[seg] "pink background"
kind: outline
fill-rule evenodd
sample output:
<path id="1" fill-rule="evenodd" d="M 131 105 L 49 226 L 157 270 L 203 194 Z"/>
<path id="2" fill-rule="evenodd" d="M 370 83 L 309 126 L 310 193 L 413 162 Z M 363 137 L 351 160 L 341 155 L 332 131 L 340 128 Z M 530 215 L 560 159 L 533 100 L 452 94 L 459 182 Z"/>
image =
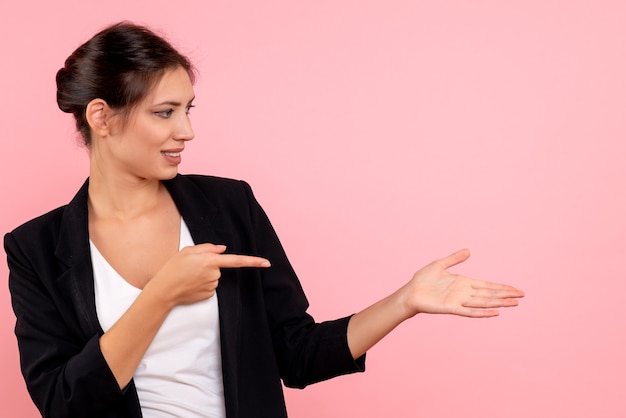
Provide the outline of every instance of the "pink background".
<path id="1" fill-rule="evenodd" d="M 320 321 L 357 311 L 403 284 L 423 264 L 467 245 L 474 256 L 458 270 L 474 277 L 514 284 L 528 293 L 520 307 L 488 321 L 422 315 L 403 325 L 369 353 L 368 371 L 312 386 L 303 391 L 286 390 L 288 408 L 292 417 L 605 417 L 626 417 L 624 398 L 626 320 L 626 160 L 626 8 L 623 1 L 486 0 L 468 1 L 189 1 L 185 2 L 112 0 L 102 3 L 66 0 L 62 2 L 18 1 L 3 5 L 0 28 L 2 66 L 0 112 L 2 142 L 0 232 L 6 232 L 30 218 L 69 201 L 87 174 L 87 156 L 76 142 L 72 118 L 56 109 L 54 75 L 69 53 L 105 25 L 126 18 L 164 31 L 173 43 L 193 59 L 201 73 L 193 116 L 196 138 L 185 153 L 182 171 L 247 179 L 270 216 L 310 298 L 313 313 Z M 10 299 L 5 281 L 0 291 L 0 417 L 37 417 L 19 372 Z M 7 277 L 6 265 L 0 263 L 0 277 Z"/>

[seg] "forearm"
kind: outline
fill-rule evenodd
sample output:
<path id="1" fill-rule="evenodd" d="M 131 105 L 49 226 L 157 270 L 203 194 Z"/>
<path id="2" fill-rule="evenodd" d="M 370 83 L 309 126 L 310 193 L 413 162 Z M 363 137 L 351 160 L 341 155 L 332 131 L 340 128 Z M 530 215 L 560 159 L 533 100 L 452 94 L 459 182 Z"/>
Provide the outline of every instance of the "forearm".
<path id="1" fill-rule="evenodd" d="M 126 387 L 132 378 L 142 358 L 174 305 L 161 296 L 155 289 L 147 285 L 127 311 L 118 320 L 100 339 L 100 349 L 120 388 Z"/>
<path id="2" fill-rule="evenodd" d="M 364 354 L 372 347 L 388 334 L 402 322 L 414 315 L 407 310 L 405 301 L 404 288 L 402 288 L 397 291 L 360 312 L 352 316 L 348 325 L 347 336 L 349 349 L 354 359 L 358 358 Z"/>

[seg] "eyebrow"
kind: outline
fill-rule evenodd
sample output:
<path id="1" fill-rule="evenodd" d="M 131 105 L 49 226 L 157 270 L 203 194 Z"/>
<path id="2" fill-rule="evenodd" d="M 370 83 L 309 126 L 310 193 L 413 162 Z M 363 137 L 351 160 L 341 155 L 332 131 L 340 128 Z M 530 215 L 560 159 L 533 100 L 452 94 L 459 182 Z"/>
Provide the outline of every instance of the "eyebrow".
<path id="1" fill-rule="evenodd" d="M 166 101 L 164 102 L 153 104 L 153 106 L 160 106 L 167 105 L 176 107 L 177 106 L 181 106 L 182 104 L 181 102 L 173 101 Z M 194 97 L 186 104 L 191 104 L 195 99 L 195 95 Z"/>

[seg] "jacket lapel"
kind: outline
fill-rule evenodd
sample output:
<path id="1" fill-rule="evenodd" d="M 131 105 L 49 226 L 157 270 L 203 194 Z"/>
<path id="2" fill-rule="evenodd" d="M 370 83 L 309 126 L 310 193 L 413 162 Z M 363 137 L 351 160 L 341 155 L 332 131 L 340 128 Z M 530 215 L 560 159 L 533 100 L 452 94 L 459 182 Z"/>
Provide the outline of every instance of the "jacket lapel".
<path id="1" fill-rule="evenodd" d="M 237 407 L 237 398 L 238 352 L 241 345 L 240 334 L 241 320 L 241 307 L 239 283 L 231 270 L 223 270 L 217 291 L 220 320 L 220 331 L 223 378 L 227 411 L 235 411 Z M 220 229 L 220 220 L 223 215 L 211 201 L 211 197 L 206 190 L 200 189 L 190 178 L 179 175 L 173 179 L 164 182 L 189 229 L 195 243 L 229 244 L 231 232 L 224 228 Z"/>
<path id="2" fill-rule="evenodd" d="M 87 339 L 102 332 L 96 313 L 94 290 L 94 280 L 89 248 L 88 217 L 88 179 L 65 209 L 61 222 L 55 256 L 68 268 L 56 281 L 59 290 L 71 300 L 69 306 L 73 306 L 82 332 Z"/>

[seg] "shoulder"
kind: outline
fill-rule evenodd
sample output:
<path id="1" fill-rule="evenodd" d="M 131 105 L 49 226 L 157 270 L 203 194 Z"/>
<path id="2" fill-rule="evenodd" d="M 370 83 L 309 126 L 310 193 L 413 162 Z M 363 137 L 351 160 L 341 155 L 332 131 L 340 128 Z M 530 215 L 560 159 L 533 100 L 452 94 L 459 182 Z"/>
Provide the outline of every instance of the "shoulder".
<path id="1" fill-rule="evenodd" d="M 4 236 L 4 248 L 10 269 L 16 269 L 17 264 L 21 265 L 37 263 L 48 259 L 54 252 L 60 237 L 62 221 L 67 206 L 62 206 L 26 222 Z"/>
<path id="2" fill-rule="evenodd" d="M 12 236 L 19 240 L 19 239 L 26 238 L 30 240 L 35 241 L 44 235 L 54 234 L 58 232 L 67 205 L 63 205 L 46 213 L 24 223 L 5 235 L 5 242 L 8 236 Z"/>
<path id="3" fill-rule="evenodd" d="M 82 229 L 86 229 L 87 222 L 88 180 L 86 180 L 76 194 L 68 204 L 61 206 L 31 220 L 19 226 L 5 236 L 5 244 L 10 236 L 19 241 L 22 240 L 26 241 L 28 245 L 35 247 L 50 243 L 50 241 L 55 242 L 64 226 L 68 231 L 71 236 L 81 236 Z"/>

